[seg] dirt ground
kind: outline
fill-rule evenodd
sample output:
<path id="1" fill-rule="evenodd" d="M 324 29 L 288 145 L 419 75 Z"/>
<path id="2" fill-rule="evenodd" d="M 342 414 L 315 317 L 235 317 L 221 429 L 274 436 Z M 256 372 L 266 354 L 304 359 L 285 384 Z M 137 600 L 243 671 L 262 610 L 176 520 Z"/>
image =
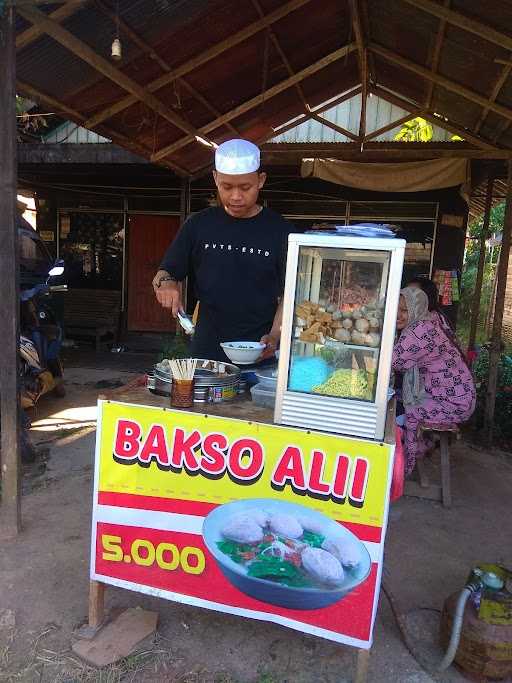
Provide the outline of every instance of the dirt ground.
<path id="1" fill-rule="evenodd" d="M 120 589 L 107 589 L 107 607 L 111 610 L 140 605 L 159 612 L 158 636 L 137 654 L 102 672 L 85 666 L 72 654 L 73 631 L 86 621 L 87 610 L 95 403 L 99 390 L 124 383 L 151 365 L 152 357 L 141 354 L 88 355 L 69 361 L 66 373 L 68 393 L 65 399 L 44 398 L 33 413 L 32 437 L 46 453 L 38 464 L 24 469 L 23 532 L 17 540 L 4 543 L 0 555 L 0 682 L 81 683 L 155 682 L 190 683 L 349 683 L 354 675 L 355 651 L 278 626 L 158 600 Z M 439 504 L 405 497 L 392 507 L 386 545 L 385 582 L 395 597 L 418 656 L 433 669 L 443 654 L 437 644 L 439 615 L 445 597 L 461 588 L 472 566 L 479 562 L 500 562 L 512 566 L 512 517 L 510 510 L 512 463 L 505 454 L 485 451 L 460 441 L 452 451 L 454 506 L 446 511 Z M 441 675 L 428 674 L 404 647 L 387 599 L 381 596 L 370 663 L 369 683 L 427 683 L 434 681 L 457 683 L 466 680 L 453 668 Z"/>

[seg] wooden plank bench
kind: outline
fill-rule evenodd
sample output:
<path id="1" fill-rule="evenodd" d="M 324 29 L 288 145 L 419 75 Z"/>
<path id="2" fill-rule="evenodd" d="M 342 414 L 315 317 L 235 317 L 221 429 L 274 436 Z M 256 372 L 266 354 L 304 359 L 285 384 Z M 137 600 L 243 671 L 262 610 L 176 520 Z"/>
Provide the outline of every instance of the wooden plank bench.
<path id="1" fill-rule="evenodd" d="M 431 484 L 429 480 L 425 469 L 425 465 L 422 459 L 417 459 L 415 468 L 418 476 L 418 482 L 410 481 L 406 481 L 405 494 L 414 497 L 419 497 L 442 502 L 443 506 L 447 508 L 451 507 L 452 502 L 451 489 L 450 456 L 450 443 L 451 437 L 460 438 L 460 433 L 458 425 L 440 425 L 425 422 L 419 425 L 419 432 L 428 432 L 433 436 L 438 436 L 440 444 L 441 466 L 441 479 L 440 484 Z"/>
<path id="2" fill-rule="evenodd" d="M 108 290 L 76 289 L 70 289 L 64 297 L 64 325 L 66 337 L 93 339 L 96 351 L 101 350 L 101 344 L 111 340 L 116 341 L 118 334 L 119 323 L 121 308 L 121 292 Z"/>

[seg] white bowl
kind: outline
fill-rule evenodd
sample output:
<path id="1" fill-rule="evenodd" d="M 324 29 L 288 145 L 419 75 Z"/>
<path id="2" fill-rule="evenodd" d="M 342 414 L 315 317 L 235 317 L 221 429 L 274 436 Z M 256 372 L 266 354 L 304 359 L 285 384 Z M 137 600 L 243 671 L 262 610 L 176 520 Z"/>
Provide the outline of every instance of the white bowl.
<path id="1" fill-rule="evenodd" d="M 235 341 L 225 342 L 220 344 L 225 353 L 232 362 L 236 364 L 251 364 L 257 361 L 265 348 L 265 345 L 259 342 Z"/>

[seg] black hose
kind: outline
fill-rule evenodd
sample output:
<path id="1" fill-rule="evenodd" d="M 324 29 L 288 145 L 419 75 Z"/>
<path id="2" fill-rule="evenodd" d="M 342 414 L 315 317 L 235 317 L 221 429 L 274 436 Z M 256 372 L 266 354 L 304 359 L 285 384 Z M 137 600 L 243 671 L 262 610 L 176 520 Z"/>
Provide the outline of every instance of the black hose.
<path id="1" fill-rule="evenodd" d="M 414 643 L 408 633 L 404 614 L 399 610 L 397 600 L 383 578 L 381 585 L 382 592 L 386 596 L 403 642 L 407 650 L 420 666 L 432 679 L 441 683 L 446 683 L 445 678 L 440 678 L 438 671 L 433 667 L 437 666 L 428 661 L 417 649 Z"/>

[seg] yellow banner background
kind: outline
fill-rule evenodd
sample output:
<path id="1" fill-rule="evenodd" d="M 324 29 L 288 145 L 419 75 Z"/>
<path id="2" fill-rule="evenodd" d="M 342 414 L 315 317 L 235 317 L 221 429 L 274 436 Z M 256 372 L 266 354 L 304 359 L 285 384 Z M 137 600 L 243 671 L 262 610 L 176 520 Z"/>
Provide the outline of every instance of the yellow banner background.
<path id="1" fill-rule="evenodd" d="M 238 420 L 136 405 L 100 401 L 101 428 L 99 450 L 100 458 L 98 488 L 100 492 L 123 493 L 220 504 L 234 500 L 250 498 L 270 498 L 300 503 L 338 520 L 382 527 L 389 490 L 388 480 L 393 450 L 391 445 L 286 427 L 247 422 Z M 161 424 L 171 436 L 174 428 L 179 427 L 189 433 L 196 429 L 204 435 L 213 432 L 220 432 L 228 438 L 230 444 L 240 438 L 255 438 L 263 445 L 265 452 L 265 469 L 258 481 L 249 485 L 240 485 L 230 479 L 227 474 L 220 479 L 212 480 L 200 475 L 190 476 L 185 470 L 179 473 L 159 470 L 154 462 L 146 469 L 137 464 L 118 464 L 113 458 L 116 425 L 119 419 L 134 420 L 143 428 L 143 435 L 147 435 L 152 425 Z M 324 473 L 327 481 L 331 478 L 337 454 L 343 453 L 353 458 L 357 456 L 366 458 L 371 465 L 365 501 L 363 508 L 354 507 L 347 501 L 343 504 L 296 495 L 289 485 L 280 493 L 270 486 L 271 473 L 287 445 L 300 446 L 307 472 L 312 451 L 319 450 L 327 454 Z"/>

